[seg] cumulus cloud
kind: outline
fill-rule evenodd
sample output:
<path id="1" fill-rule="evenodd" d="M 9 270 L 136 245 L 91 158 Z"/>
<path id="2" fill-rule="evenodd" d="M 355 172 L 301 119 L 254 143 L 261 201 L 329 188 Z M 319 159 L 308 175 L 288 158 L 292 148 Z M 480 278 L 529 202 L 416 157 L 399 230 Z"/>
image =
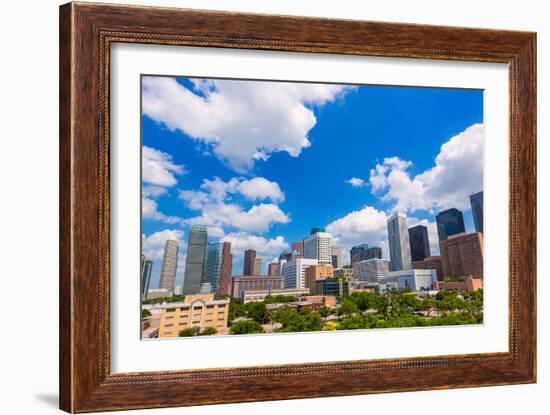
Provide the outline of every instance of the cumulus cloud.
<path id="1" fill-rule="evenodd" d="M 174 224 L 182 222 L 180 217 L 166 215 L 158 210 L 157 202 L 151 198 L 144 197 L 142 200 L 142 218 L 160 221 L 170 224 Z"/>
<path id="2" fill-rule="evenodd" d="M 198 190 L 183 190 L 179 191 L 179 197 L 191 209 L 200 211 L 200 215 L 185 219 L 183 223 L 201 225 L 220 228 L 223 232 L 223 227 L 233 227 L 244 231 L 258 233 L 266 232 L 275 223 L 286 223 L 290 222 L 290 217 L 280 209 L 276 203 L 261 203 L 257 205 L 252 205 L 249 209 L 245 209 L 241 204 L 231 201 L 232 195 L 241 195 L 245 199 L 251 201 L 263 200 L 267 199 L 276 202 L 284 201 L 284 195 L 278 184 L 261 177 L 257 177 L 249 180 L 242 178 L 232 178 L 226 182 L 215 176 L 213 180 L 205 179 Z"/>
<path id="3" fill-rule="evenodd" d="M 169 187 L 175 185 L 177 182 L 175 175 L 180 175 L 185 173 L 184 167 L 173 163 L 171 155 L 147 146 L 142 146 L 142 179 L 144 183 L 147 183 L 152 185 Z"/>
<path id="4" fill-rule="evenodd" d="M 381 246 L 381 244 L 387 237 L 387 218 L 385 213 L 371 206 L 366 206 L 360 210 L 351 212 L 345 216 L 334 221 L 326 226 L 326 230 L 333 235 L 336 244 L 340 246 L 347 251 L 353 246 L 362 243 L 367 243 L 372 246 Z"/>
<path id="5" fill-rule="evenodd" d="M 345 181 L 347 183 L 351 185 L 352 187 L 357 188 L 366 186 L 366 182 L 362 179 L 360 178 L 353 177 Z"/>
<path id="6" fill-rule="evenodd" d="M 161 231 L 158 231 L 148 236 L 144 234 L 142 236 L 142 252 L 148 259 L 155 260 L 162 260 L 164 252 L 164 247 L 167 239 L 173 239 L 178 241 L 180 254 L 183 251 L 186 245 L 183 239 L 184 235 L 184 231 L 177 229 L 166 229 Z"/>
<path id="7" fill-rule="evenodd" d="M 230 242 L 232 247 L 232 251 L 236 259 L 240 258 L 244 255 L 244 251 L 248 249 L 254 249 L 260 257 L 267 258 L 278 257 L 281 252 L 288 249 L 289 245 L 281 235 L 271 239 L 255 235 L 245 232 L 232 232 L 221 238 L 221 241 Z"/>
<path id="8" fill-rule="evenodd" d="M 216 203 L 203 205 L 201 209 L 202 214 L 193 218 L 184 219 L 184 222 L 191 225 L 199 225 L 219 227 L 227 226 L 232 227 L 249 232 L 262 233 L 268 231 L 271 226 L 276 223 L 288 223 L 291 219 L 276 204 L 266 204 L 254 205 L 248 210 L 244 210 L 240 205 L 231 203 Z"/>
<path id="9" fill-rule="evenodd" d="M 274 152 L 285 152 L 294 157 L 299 156 L 302 150 L 310 145 L 308 134 L 316 123 L 316 118 L 310 106 L 320 106 L 336 100 L 352 88 L 347 86 L 282 82 L 267 82 L 228 80 L 192 80 L 194 87 L 189 89 L 177 82 L 174 78 L 160 77 L 144 77 L 142 85 L 143 113 L 155 121 L 163 124 L 171 131 L 180 130 L 193 139 L 208 145 L 216 156 L 234 170 L 240 172 L 249 171 L 257 160 L 265 160 Z"/>
<path id="10" fill-rule="evenodd" d="M 370 181 L 372 192 L 382 194 L 383 200 L 395 202 L 393 211 L 410 212 L 421 210 L 432 212 L 453 207 L 460 209 L 469 209 L 469 195 L 483 189 L 483 150 L 484 128 L 482 124 L 474 124 L 442 145 L 433 167 L 412 177 L 408 170 L 412 163 L 395 157 L 387 158 L 377 165 L 370 172 Z"/>

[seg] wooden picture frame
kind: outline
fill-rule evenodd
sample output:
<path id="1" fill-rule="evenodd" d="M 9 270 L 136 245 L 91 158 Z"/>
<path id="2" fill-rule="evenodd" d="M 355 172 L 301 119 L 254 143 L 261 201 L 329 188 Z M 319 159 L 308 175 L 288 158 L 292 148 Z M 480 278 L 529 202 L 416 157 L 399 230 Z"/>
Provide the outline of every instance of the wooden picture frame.
<path id="1" fill-rule="evenodd" d="M 280 16 L 100 4 L 70 3 L 60 7 L 60 408 L 69 412 L 83 412 L 286 399 L 527 383 L 536 382 L 536 33 Z M 509 65 L 510 144 L 509 329 L 509 353 L 478 354 L 238 368 L 136 373 L 110 373 L 109 298 L 110 230 L 109 207 L 109 92 L 110 46 L 116 42 L 286 51 L 505 63 Z"/>

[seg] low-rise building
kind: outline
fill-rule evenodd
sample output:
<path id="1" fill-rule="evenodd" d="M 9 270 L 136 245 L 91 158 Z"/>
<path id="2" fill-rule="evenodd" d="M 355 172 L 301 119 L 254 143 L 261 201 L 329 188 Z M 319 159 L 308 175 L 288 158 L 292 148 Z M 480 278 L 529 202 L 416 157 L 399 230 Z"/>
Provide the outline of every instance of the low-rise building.
<path id="1" fill-rule="evenodd" d="M 309 289 L 312 294 L 315 290 L 315 282 L 320 279 L 332 278 L 333 274 L 333 269 L 332 265 L 322 264 L 315 265 L 311 265 L 305 269 L 305 288 Z"/>
<path id="2" fill-rule="evenodd" d="M 340 278 L 330 278 L 326 279 L 317 280 L 316 282 L 314 295 L 323 296 L 348 297 L 351 290 L 351 284 L 350 282 Z"/>
<path id="3" fill-rule="evenodd" d="M 200 332 L 209 327 L 215 328 L 218 334 L 227 334 L 229 299 L 215 300 L 213 294 L 198 294 L 194 295 L 186 295 L 183 302 L 171 303 L 165 303 L 159 306 L 161 311 L 160 315 L 159 338 L 163 338 L 178 337 L 181 330 L 189 328 L 196 328 Z"/>
<path id="4" fill-rule="evenodd" d="M 405 269 L 407 270 L 393 271 L 389 272 L 387 277 L 382 278 L 379 283 L 379 288 L 381 292 L 389 289 L 408 289 L 412 291 L 430 290 L 434 289 L 437 279 L 435 270 L 413 269 Z"/>
<path id="5" fill-rule="evenodd" d="M 483 280 L 480 278 L 474 278 L 470 276 L 462 281 L 437 281 L 434 287 L 438 290 L 451 291 L 466 291 L 470 292 L 472 291 L 476 291 L 483 288 Z"/>
<path id="6" fill-rule="evenodd" d="M 257 301 L 263 301 L 269 296 L 291 296 L 296 297 L 305 296 L 310 294 L 310 290 L 307 288 L 298 289 L 294 288 L 288 289 L 261 290 L 249 290 L 241 291 L 241 296 L 240 298 L 243 303 L 247 303 Z"/>
<path id="7" fill-rule="evenodd" d="M 341 278 L 345 279 L 350 281 L 353 280 L 353 268 L 350 266 L 344 266 L 346 267 L 338 268 L 334 269 L 333 274 L 334 277 Z"/>
<path id="8" fill-rule="evenodd" d="M 148 290 L 146 299 L 152 299 L 163 298 L 172 297 L 174 293 L 172 290 L 162 288 L 159 288 L 155 289 L 150 289 Z"/>
<path id="9" fill-rule="evenodd" d="M 241 298 L 244 291 L 259 290 L 271 290 L 284 289 L 283 278 L 281 277 L 263 276 L 237 276 L 233 277 L 232 286 L 232 297 L 237 298 Z"/>
<path id="10" fill-rule="evenodd" d="M 443 272 L 442 267 L 441 256 L 431 256 L 427 257 L 423 260 L 419 261 L 413 261 L 412 264 L 413 269 L 432 269 L 436 270 L 437 281 L 443 281 Z"/>

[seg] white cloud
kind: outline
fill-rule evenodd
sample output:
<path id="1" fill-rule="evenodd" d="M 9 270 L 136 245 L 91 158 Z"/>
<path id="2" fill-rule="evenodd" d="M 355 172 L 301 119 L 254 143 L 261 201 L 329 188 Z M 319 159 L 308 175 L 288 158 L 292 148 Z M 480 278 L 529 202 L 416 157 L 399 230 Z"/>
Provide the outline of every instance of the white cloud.
<path id="1" fill-rule="evenodd" d="M 167 188 L 160 186 L 159 186 L 146 185 L 142 187 L 142 196 L 147 197 L 158 197 L 166 194 L 167 192 Z"/>
<path id="2" fill-rule="evenodd" d="M 142 234 L 142 252 L 148 259 L 155 260 L 162 260 L 164 252 L 164 247 L 167 239 L 176 239 L 179 245 L 179 252 L 181 253 L 185 247 L 185 243 L 183 239 L 185 233 L 181 230 L 175 229 L 168 229 L 156 232 L 148 236 Z"/>
<path id="3" fill-rule="evenodd" d="M 289 245 L 281 235 L 270 239 L 260 236 L 253 235 L 246 232 L 235 232 L 226 235 L 220 240 L 226 242 L 231 242 L 232 250 L 234 257 L 242 257 L 245 250 L 250 249 L 256 250 L 257 254 L 263 257 L 278 257 L 281 252 L 289 248 Z"/>
<path id="4" fill-rule="evenodd" d="M 249 180 L 245 180 L 240 183 L 238 187 L 240 193 L 251 200 L 257 200 L 270 199 L 274 202 L 280 202 L 284 201 L 284 195 L 279 186 L 276 182 L 268 180 L 262 177 L 256 177 Z"/>
<path id="5" fill-rule="evenodd" d="M 142 181 L 151 185 L 169 187 L 175 185 L 177 182 L 175 175 L 180 175 L 185 173 L 184 167 L 173 163 L 171 155 L 167 153 L 146 146 L 142 146 Z"/>
<path id="6" fill-rule="evenodd" d="M 166 215 L 158 210 L 158 206 L 156 201 L 152 199 L 147 197 L 142 197 L 142 218 L 160 221 L 170 224 L 174 224 L 182 222 L 180 217 Z"/>
<path id="7" fill-rule="evenodd" d="M 385 213 L 370 206 L 366 206 L 360 210 L 351 212 L 345 216 L 334 221 L 326 226 L 326 230 L 333 235 L 335 242 L 345 250 L 349 250 L 352 246 L 363 243 L 367 243 L 372 246 L 380 246 L 382 242 L 387 238 L 387 218 Z"/>
<path id="8" fill-rule="evenodd" d="M 349 184 L 353 187 L 356 188 L 363 187 L 367 184 L 366 183 L 363 179 L 354 177 L 353 177 L 349 179 L 345 181 L 345 182 Z"/>
<path id="9" fill-rule="evenodd" d="M 255 161 L 267 159 L 271 153 L 283 151 L 294 157 L 298 156 L 302 150 L 310 145 L 308 134 L 316 123 L 316 118 L 309 106 L 315 105 L 320 106 L 334 101 L 345 94 L 352 87 L 333 85 L 280 82 L 268 82 L 225 80 L 193 80 L 194 90 L 188 89 L 172 78 L 162 77 L 144 77 L 143 82 L 143 112 L 153 120 L 162 123 L 171 131 L 180 130 L 195 140 L 205 143 L 210 146 L 214 154 L 236 171 L 243 172 L 251 169 Z"/>
<path id="10" fill-rule="evenodd" d="M 384 200 L 395 202 L 393 211 L 412 212 L 423 209 L 432 212 L 453 207 L 460 209 L 469 209 L 469 195 L 483 189 L 483 149 L 484 129 L 482 124 L 474 124 L 442 145 L 439 154 L 435 158 L 435 166 L 413 177 L 407 170 L 413 163 L 395 157 L 387 158 L 370 171 L 370 180 L 371 188 L 374 193 L 382 193 Z"/>
<path id="11" fill-rule="evenodd" d="M 202 206 L 202 215 L 191 218 L 185 219 L 184 222 L 191 225 L 195 224 L 199 225 L 223 227 L 224 226 L 234 227 L 243 231 L 259 233 L 265 232 L 269 230 L 270 226 L 276 223 L 288 223 L 291 219 L 276 204 L 265 204 L 255 205 L 246 211 L 238 204 L 215 203 Z"/>

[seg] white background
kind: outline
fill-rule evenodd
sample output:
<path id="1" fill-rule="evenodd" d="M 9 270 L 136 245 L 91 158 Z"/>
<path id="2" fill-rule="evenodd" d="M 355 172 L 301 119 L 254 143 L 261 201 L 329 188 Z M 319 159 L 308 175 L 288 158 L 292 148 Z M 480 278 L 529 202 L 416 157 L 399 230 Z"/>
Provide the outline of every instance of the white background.
<path id="1" fill-rule="evenodd" d="M 2 34 L 1 139 L 2 204 L 1 209 L 2 308 L 8 317 L 4 319 L 0 344 L 2 392 L 0 406 L 5 413 L 57 413 L 57 275 L 58 121 L 57 10 L 58 0 L 29 0 L 3 4 Z M 374 20 L 538 31 L 538 131 L 539 143 L 538 184 L 547 183 L 550 177 L 548 133 L 549 121 L 541 115 L 548 113 L 550 94 L 543 70 L 550 64 L 548 13 L 542 0 L 494 1 L 464 0 L 460 2 L 423 1 L 359 2 L 355 0 L 323 1 L 274 0 L 248 1 L 244 0 L 146 1 L 133 0 L 133 3 L 286 14 L 322 16 Z M 550 366 L 548 333 L 549 305 L 544 299 L 549 286 L 542 271 L 550 266 L 547 253 L 550 249 L 548 221 L 549 201 L 542 200 L 548 193 L 539 185 L 539 264 L 539 333 L 538 384 L 453 390 L 226 405 L 133 412 L 167 414 L 273 414 L 306 412 L 320 414 L 330 414 L 341 411 L 382 413 L 433 414 L 495 413 L 502 414 L 541 414 L 549 412 Z"/>
<path id="2" fill-rule="evenodd" d="M 259 51 L 241 51 L 201 48 L 119 44 L 113 47 L 110 61 L 112 66 L 111 79 L 111 190 L 111 368 L 113 372 L 129 372 L 313 362 L 496 352 L 508 352 L 508 283 L 508 261 L 503 259 L 501 253 L 508 250 L 508 148 L 506 138 L 508 134 L 508 71 L 506 65 L 474 62 L 456 62 L 368 57 L 350 57 Z M 234 77 L 259 79 L 329 81 L 343 83 L 365 83 L 478 88 L 484 90 L 484 172 L 484 208 L 489 213 L 484 223 L 484 288 L 484 325 L 380 330 L 361 330 L 315 333 L 214 337 L 152 341 L 139 341 L 139 278 L 132 277 L 139 274 L 140 233 L 139 215 L 127 213 L 140 211 L 140 102 L 139 78 L 141 73 L 162 75 L 177 74 L 196 74 L 207 77 Z"/>

